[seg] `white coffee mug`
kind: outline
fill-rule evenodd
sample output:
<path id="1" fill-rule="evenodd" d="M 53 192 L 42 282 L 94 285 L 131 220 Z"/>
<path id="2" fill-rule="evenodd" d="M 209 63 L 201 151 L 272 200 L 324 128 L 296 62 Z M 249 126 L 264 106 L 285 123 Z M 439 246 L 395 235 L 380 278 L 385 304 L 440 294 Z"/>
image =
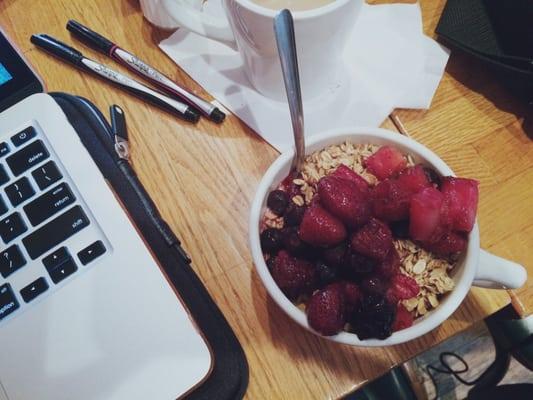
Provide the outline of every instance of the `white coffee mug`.
<path id="1" fill-rule="evenodd" d="M 221 0 L 226 14 L 217 16 L 209 15 L 195 7 L 192 0 L 161 0 L 169 15 L 178 25 L 203 36 L 230 44 L 237 48 L 242 57 L 245 71 L 250 81 L 259 92 L 268 97 L 281 101 L 286 100 L 282 75 L 273 28 L 273 20 L 277 11 L 260 6 L 249 0 Z M 337 85 L 342 79 L 343 69 L 342 52 L 364 0 L 337 0 L 329 4 L 315 9 L 293 13 L 295 28 L 303 97 L 307 100 L 314 98 Z M 202 0 L 195 0 L 200 4 Z"/>

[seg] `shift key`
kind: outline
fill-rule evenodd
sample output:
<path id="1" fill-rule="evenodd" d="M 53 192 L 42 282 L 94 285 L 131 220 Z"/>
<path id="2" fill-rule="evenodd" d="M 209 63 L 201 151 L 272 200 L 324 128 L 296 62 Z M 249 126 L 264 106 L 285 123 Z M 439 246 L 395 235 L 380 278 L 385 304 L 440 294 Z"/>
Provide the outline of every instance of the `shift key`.
<path id="1" fill-rule="evenodd" d="M 52 249 L 54 247 L 89 225 L 90 223 L 86 215 L 80 206 L 75 206 L 61 215 L 35 231 L 23 239 L 21 239 L 28 253 L 33 260 Z"/>

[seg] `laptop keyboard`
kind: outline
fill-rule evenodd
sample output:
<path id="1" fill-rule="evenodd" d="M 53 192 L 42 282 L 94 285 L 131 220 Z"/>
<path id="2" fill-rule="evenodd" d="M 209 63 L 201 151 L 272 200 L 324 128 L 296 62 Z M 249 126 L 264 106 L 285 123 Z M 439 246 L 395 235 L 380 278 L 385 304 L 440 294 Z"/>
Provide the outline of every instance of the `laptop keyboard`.
<path id="1" fill-rule="evenodd" d="M 40 134 L 32 125 L 0 142 L 0 323 L 7 317 L 20 312 L 35 300 L 53 292 L 58 285 L 66 283 L 70 277 L 79 273 L 80 267 L 89 265 L 103 256 L 108 250 L 107 242 L 88 210 L 64 169 L 52 150 L 44 135 Z"/>

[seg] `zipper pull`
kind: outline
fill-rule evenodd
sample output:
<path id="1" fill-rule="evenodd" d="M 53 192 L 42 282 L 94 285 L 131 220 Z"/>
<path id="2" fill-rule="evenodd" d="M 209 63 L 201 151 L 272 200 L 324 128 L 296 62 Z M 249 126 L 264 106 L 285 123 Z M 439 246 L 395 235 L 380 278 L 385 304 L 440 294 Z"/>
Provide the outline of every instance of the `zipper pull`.
<path id="1" fill-rule="evenodd" d="M 129 148 L 128 135 L 124 111 L 116 104 L 110 107 L 110 113 L 111 121 L 112 133 L 114 137 L 114 147 L 116 152 L 120 159 L 124 160 L 129 161 L 129 154 L 130 156 Z"/>

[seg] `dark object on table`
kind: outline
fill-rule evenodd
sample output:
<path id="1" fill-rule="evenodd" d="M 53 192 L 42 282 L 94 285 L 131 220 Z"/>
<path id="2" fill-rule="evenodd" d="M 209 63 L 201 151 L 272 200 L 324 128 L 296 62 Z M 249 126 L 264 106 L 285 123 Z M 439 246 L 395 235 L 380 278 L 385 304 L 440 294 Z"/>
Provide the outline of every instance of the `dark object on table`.
<path id="1" fill-rule="evenodd" d="M 435 32 L 449 45 L 466 52 L 480 60 L 494 71 L 499 81 L 528 102 L 533 102 L 533 0 L 515 0 L 511 1 L 491 0 L 448 0 Z"/>

